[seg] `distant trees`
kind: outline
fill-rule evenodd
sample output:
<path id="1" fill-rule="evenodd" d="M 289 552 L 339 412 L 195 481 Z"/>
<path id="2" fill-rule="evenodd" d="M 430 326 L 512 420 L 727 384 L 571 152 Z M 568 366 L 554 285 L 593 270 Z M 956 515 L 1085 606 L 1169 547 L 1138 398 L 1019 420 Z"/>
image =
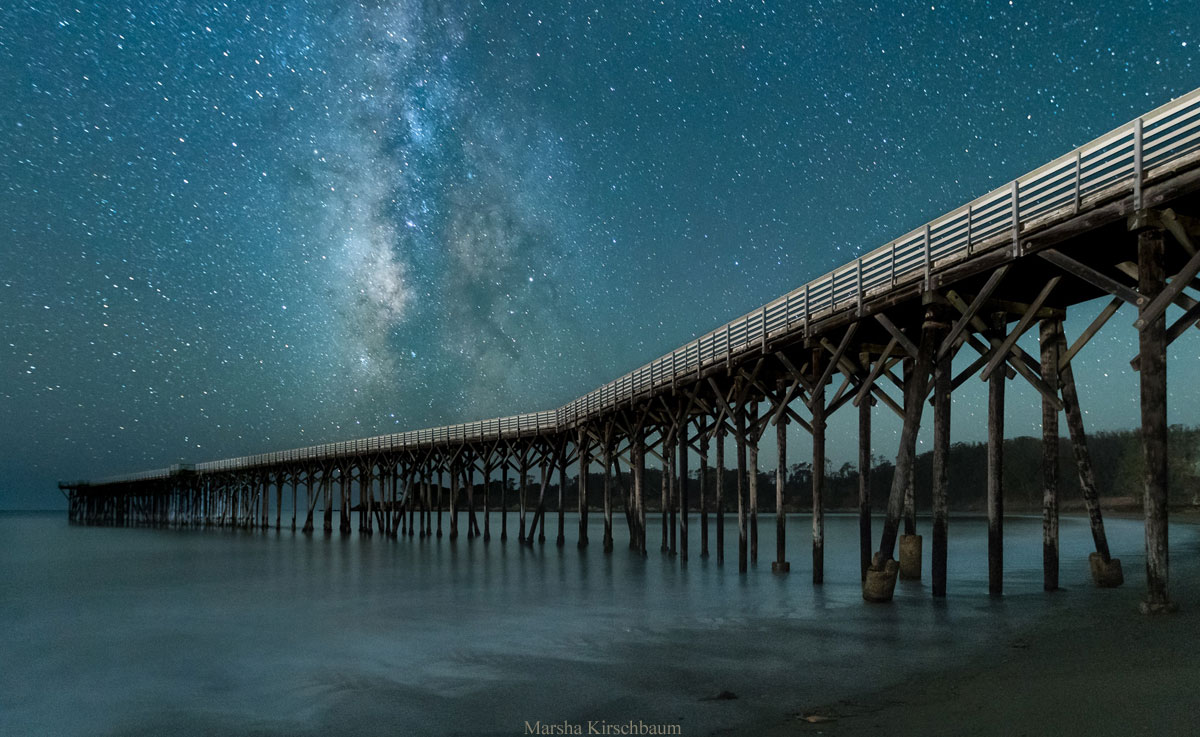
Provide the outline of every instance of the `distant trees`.
<path id="1" fill-rule="evenodd" d="M 1143 462 L 1140 439 L 1136 431 L 1107 431 L 1090 434 L 1088 442 L 1100 496 L 1141 499 Z M 1005 440 L 1004 452 L 1005 503 L 1008 511 L 1030 511 L 1040 509 L 1042 501 L 1041 438 L 1019 437 Z M 949 454 L 949 505 L 957 511 L 983 511 L 986 494 L 986 443 L 954 443 Z M 1177 425 L 1169 429 L 1169 487 L 1172 504 L 1200 505 L 1200 428 Z M 858 466 L 847 462 L 836 468 L 827 463 L 825 497 L 827 510 L 856 509 L 858 496 Z M 808 511 L 811 505 L 812 464 L 805 460 L 789 465 L 785 480 L 785 510 Z M 1059 445 L 1060 467 L 1060 499 L 1066 506 L 1080 499 L 1079 482 L 1069 440 L 1061 437 Z M 870 480 L 872 505 L 877 511 L 885 509 L 894 469 L 892 459 L 878 456 L 874 458 Z M 918 509 L 928 510 L 932 452 L 918 455 L 916 466 L 916 496 Z M 758 471 L 760 512 L 775 510 L 775 470 Z M 647 510 L 659 511 L 662 470 L 649 463 L 645 474 Z M 736 469 L 726 468 L 724 491 L 726 512 L 736 513 Z M 594 472 L 588 477 L 592 509 L 601 506 L 602 475 Z M 613 481 L 614 508 L 622 508 L 622 487 L 631 492 L 631 480 L 626 471 L 621 482 Z M 577 507 L 577 481 L 572 477 L 565 488 L 564 505 L 570 511 Z M 716 469 L 710 467 L 706 486 L 709 511 L 715 511 Z M 690 477 L 690 509 L 698 510 L 699 498 L 698 472 L 693 470 Z M 545 495 L 550 509 L 557 507 L 557 484 L 550 484 Z M 541 481 L 530 479 L 529 504 L 535 504 Z M 510 478 L 509 506 L 516 507 L 515 482 Z M 499 484 L 494 482 L 492 499 L 498 501 Z"/>

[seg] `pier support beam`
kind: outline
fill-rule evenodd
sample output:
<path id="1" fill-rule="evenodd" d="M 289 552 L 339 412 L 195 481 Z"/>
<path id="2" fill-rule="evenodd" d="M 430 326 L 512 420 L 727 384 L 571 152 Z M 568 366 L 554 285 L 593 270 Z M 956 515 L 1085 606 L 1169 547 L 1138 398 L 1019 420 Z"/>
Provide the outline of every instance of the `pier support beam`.
<path id="1" fill-rule="evenodd" d="M 588 477 L 591 461 L 590 441 L 584 428 L 580 428 L 577 440 L 578 459 L 579 467 L 577 485 L 577 501 L 579 520 L 578 541 L 577 545 L 580 549 L 588 546 Z"/>
<path id="2" fill-rule="evenodd" d="M 1168 485 L 1167 445 L 1168 439 L 1167 410 L 1166 332 L 1165 310 L 1155 316 L 1138 319 L 1139 334 L 1141 426 L 1144 473 L 1143 503 L 1145 518 L 1145 535 L 1147 594 L 1141 606 L 1143 613 L 1160 613 L 1174 610 L 1175 606 L 1168 596 Z M 1139 294 L 1145 302 L 1142 311 L 1153 305 L 1165 286 L 1163 230 L 1151 228 L 1138 232 Z"/>
<path id="3" fill-rule="evenodd" d="M 871 563 L 872 547 L 872 534 L 870 481 L 872 465 L 871 444 L 871 410 L 874 399 L 869 395 L 862 398 L 858 407 L 858 433 L 859 437 L 858 456 L 858 489 L 860 560 L 861 578 L 864 582 Z M 885 355 L 879 360 L 886 360 Z"/>
<path id="4" fill-rule="evenodd" d="M 603 551 L 610 554 L 614 549 L 613 530 L 612 479 L 612 462 L 611 441 L 606 437 L 602 450 L 604 471 L 602 486 L 604 515 Z"/>
<path id="5" fill-rule="evenodd" d="M 524 544 L 526 537 L 526 522 L 527 490 L 529 466 L 526 459 L 525 451 L 523 451 L 519 469 L 520 475 L 518 487 L 519 497 L 519 509 L 518 542 Z"/>
<path id="6" fill-rule="evenodd" d="M 747 475 L 747 453 L 746 420 L 744 407 L 739 405 L 735 413 L 736 439 L 737 482 L 736 486 L 738 505 L 738 525 L 739 531 L 738 556 L 739 572 L 745 573 L 748 569 L 747 501 L 746 499 L 748 482 Z"/>
<path id="7" fill-rule="evenodd" d="M 509 460 L 506 454 L 502 462 L 501 489 L 500 505 L 501 523 L 501 534 L 500 539 L 504 543 L 507 539 L 507 523 L 508 515 L 507 498 L 508 482 Z"/>
<path id="8" fill-rule="evenodd" d="M 560 456 L 559 465 L 559 475 L 558 498 L 557 513 L 558 511 L 558 524 L 556 540 L 556 547 L 563 547 L 565 544 L 565 521 L 564 498 L 567 481 L 567 459 L 565 452 Z"/>
<path id="9" fill-rule="evenodd" d="M 823 584 L 824 536 L 823 498 L 825 482 L 826 426 L 826 393 L 823 377 L 818 376 L 817 380 L 812 389 L 810 400 L 812 448 L 812 582 L 816 585 Z M 823 353 L 814 350 L 813 358 L 815 370 L 822 367 Z"/>
<path id="10" fill-rule="evenodd" d="M 747 445 L 748 461 L 748 502 L 749 544 L 749 559 L 751 564 L 757 565 L 758 555 L 758 532 L 757 517 L 758 507 L 759 455 L 759 442 L 760 432 L 755 429 L 750 432 Z M 758 401 L 750 401 L 749 406 L 748 418 L 750 427 L 757 428 L 758 422 Z"/>
<path id="11" fill-rule="evenodd" d="M 937 358 L 934 366 L 932 487 L 931 572 L 932 596 L 945 597 L 947 584 L 948 534 L 948 482 L 951 418 L 950 412 L 953 351 L 948 350 Z"/>
<path id="12" fill-rule="evenodd" d="M 1006 377 L 1003 371 L 994 371 L 988 379 L 989 393 L 988 416 L 987 464 L 988 567 L 989 581 L 989 592 L 995 596 L 1003 593 L 1003 457 L 1005 386 Z M 1001 312 L 993 317 L 993 327 L 1002 335 L 1007 317 Z"/>
<path id="13" fill-rule="evenodd" d="M 483 468 L 483 538 L 484 542 L 489 542 L 491 538 L 490 525 L 490 518 L 491 514 L 490 501 L 491 472 L 493 471 L 492 458 L 490 450 Z"/>
<path id="14" fill-rule="evenodd" d="M 660 500 L 661 520 L 661 552 L 673 554 L 674 531 L 669 520 L 674 515 L 669 515 L 670 497 L 671 456 L 667 445 L 665 431 L 662 435 L 662 456 Z"/>
<path id="15" fill-rule="evenodd" d="M 718 565 L 722 565 L 724 561 L 724 496 L 725 474 L 725 439 L 726 433 L 725 422 L 722 418 L 716 430 L 716 476 L 715 483 L 716 505 L 716 556 Z"/>
<path id="16" fill-rule="evenodd" d="M 709 438 L 706 424 L 702 418 L 698 427 L 699 457 L 699 503 L 701 534 L 701 547 L 700 558 L 707 558 L 709 554 L 708 508 L 707 504 L 708 466 Z"/>
<path id="17" fill-rule="evenodd" d="M 922 567 L 923 541 L 916 528 L 915 477 L 916 466 L 915 462 L 909 466 L 906 473 L 903 512 L 904 533 L 899 540 L 899 579 L 920 581 L 922 575 Z M 908 357 L 903 362 L 903 381 L 906 385 L 910 382 L 917 381 L 923 385 L 928 377 L 915 375 L 915 359 Z M 925 402 L 925 394 L 921 393 L 916 401 Z M 906 399 L 909 393 L 905 391 Z"/>
<path id="18" fill-rule="evenodd" d="M 1058 410 L 1043 396 L 1042 405 L 1043 545 L 1043 587 L 1046 592 L 1058 590 L 1059 574 L 1059 520 L 1058 497 L 1059 463 L 1059 433 Z M 1041 377 L 1054 392 L 1058 393 L 1058 336 L 1061 331 L 1061 323 L 1057 320 L 1042 320 L 1040 324 Z"/>
<path id="19" fill-rule="evenodd" d="M 647 554 L 647 540 L 645 496 L 645 444 L 644 431 L 638 428 L 631 437 L 631 448 L 635 514 L 633 518 L 635 530 L 631 540 L 631 545 L 644 556 Z"/>
<path id="20" fill-rule="evenodd" d="M 786 558 L 786 529 L 785 490 L 787 463 L 786 451 L 787 447 L 787 419 L 785 414 L 778 419 L 776 436 L 777 444 L 776 495 L 775 494 L 776 517 L 776 559 L 772 565 L 772 572 L 777 573 L 789 573 L 790 565 Z"/>
<path id="21" fill-rule="evenodd" d="M 679 425 L 679 444 L 677 452 L 678 469 L 677 482 L 677 493 L 679 513 L 679 550 L 682 564 L 686 565 L 688 557 L 688 544 L 689 522 L 688 518 L 689 498 L 688 459 L 688 424 L 686 418 Z"/>

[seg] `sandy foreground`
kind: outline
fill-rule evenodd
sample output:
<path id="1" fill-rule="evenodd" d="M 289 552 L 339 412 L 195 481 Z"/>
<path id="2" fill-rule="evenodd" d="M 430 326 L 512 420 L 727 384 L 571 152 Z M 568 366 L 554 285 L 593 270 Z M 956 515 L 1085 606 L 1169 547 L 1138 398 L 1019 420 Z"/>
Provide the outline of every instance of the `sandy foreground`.
<path id="1" fill-rule="evenodd" d="M 716 734 L 803 735 L 1200 735 L 1200 557 L 1190 550 L 1171 551 L 1171 595 L 1180 610 L 1171 615 L 1145 616 L 1137 608 L 1144 591 L 1144 569 L 1125 564 L 1126 585 L 1085 601 L 1066 592 L 1054 616 L 1040 618 L 1025 627 L 1002 633 L 990 646 L 946 670 L 914 676 L 894 686 L 878 689 L 864 688 L 860 693 L 829 704 L 799 706 Z M 1190 518 L 1175 516 L 1176 523 Z"/>

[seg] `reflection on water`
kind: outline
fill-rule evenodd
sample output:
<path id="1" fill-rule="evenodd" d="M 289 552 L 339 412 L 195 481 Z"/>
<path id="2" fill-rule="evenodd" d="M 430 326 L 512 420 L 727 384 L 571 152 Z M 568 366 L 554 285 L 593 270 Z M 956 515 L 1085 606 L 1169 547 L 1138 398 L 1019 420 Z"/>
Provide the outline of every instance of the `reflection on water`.
<path id="1" fill-rule="evenodd" d="M 692 558 L 685 567 L 658 552 L 658 528 L 652 523 L 647 559 L 631 553 L 619 526 L 614 554 L 602 554 L 599 515 L 592 515 L 590 548 L 577 550 L 568 517 L 568 545 L 560 550 L 552 541 L 529 548 L 510 541 L 362 538 L 350 535 L 70 527 L 62 516 L 0 515 L 0 620 L 6 639 L 0 666 L 0 734 L 252 733 L 522 733 L 524 720 L 650 719 L 717 724 L 756 708 L 755 694 L 785 681 L 818 697 L 850 694 L 866 678 L 892 678 L 960 654 L 1058 606 L 1056 599 L 1104 595 L 1088 586 L 1086 557 L 1091 542 L 1086 520 L 1062 520 L 1062 585 L 1071 591 L 1054 598 L 1041 593 L 1041 520 L 1015 517 L 1006 521 L 1006 597 L 995 601 L 986 595 L 986 528 L 982 519 L 952 519 L 949 558 L 949 600 L 934 603 L 925 583 L 901 583 L 893 606 L 869 606 L 860 601 L 856 518 L 828 516 L 825 585 L 810 584 L 808 517 L 789 520 L 790 576 L 773 576 L 774 519 L 761 520 L 760 561 L 746 576 L 736 572 L 736 522 L 726 531 L 727 565 L 700 559 L 698 519 L 691 522 Z M 1129 588 L 1141 584 L 1142 527 L 1136 521 L 1108 520 L 1108 534 L 1114 554 L 1124 559 Z M 725 705 L 696 707 L 699 698 L 728 689 L 742 697 Z M 1191 528 L 1173 528 L 1173 545 L 1195 545 Z"/>

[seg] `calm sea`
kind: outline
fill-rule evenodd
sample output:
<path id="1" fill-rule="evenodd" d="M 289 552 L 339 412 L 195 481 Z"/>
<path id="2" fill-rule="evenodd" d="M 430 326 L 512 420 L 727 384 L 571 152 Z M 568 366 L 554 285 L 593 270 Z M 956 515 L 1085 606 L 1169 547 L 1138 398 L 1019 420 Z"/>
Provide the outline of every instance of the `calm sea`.
<path id="1" fill-rule="evenodd" d="M 986 594 L 986 530 L 982 519 L 952 518 L 948 600 L 935 603 L 928 593 L 928 536 L 924 583 L 900 584 L 894 606 L 868 606 L 860 599 L 855 517 L 828 517 L 825 585 L 810 585 L 809 518 L 796 515 L 789 523 L 790 576 L 773 576 L 774 520 L 762 519 L 759 564 L 744 576 L 737 573 L 734 522 L 726 533 L 727 564 L 699 559 L 698 521 L 692 521 L 692 558 L 686 567 L 658 552 L 658 528 L 651 519 L 650 555 L 645 560 L 629 552 L 620 526 L 615 552 L 603 554 L 598 515 L 592 515 L 591 546 L 581 552 L 574 544 L 575 519 L 568 516 L 568 545 L 555 547 L 553 516 L 548 541 L 529 549 L 515 542 L 421 539 L 226 531 L 92 528 L 68 526 L 64 514 L 0 516 L 0 734 L 95 735 L 140 734 L 524 734 L 526 721 L 679 723 L 687 735 L 732 726 L 767 709 L 782 691 L 816 705 L 960 660 L 990 641 L 1013 637 L 1032 619 L 1052 615 L 1067 602 L 1116 595 L 1135 601 L 1144 579 L 1140 522 L 1107 520 L 1113 554 L 1123 558 L 1128 584 L 1118 595 L 1088 585 L 1089 532 L 1085 520 L 1062 520 L 1062 594 L 1041 593 L 1041 520 L 1011 517 L 1006 523 L 1006 596 L 994 600 Z M 1172 527 L 1172 551 L 1197 548 L 1194 527 Z M 735 693 L 737 700 L 705 700 L 723 690 Z"/>

